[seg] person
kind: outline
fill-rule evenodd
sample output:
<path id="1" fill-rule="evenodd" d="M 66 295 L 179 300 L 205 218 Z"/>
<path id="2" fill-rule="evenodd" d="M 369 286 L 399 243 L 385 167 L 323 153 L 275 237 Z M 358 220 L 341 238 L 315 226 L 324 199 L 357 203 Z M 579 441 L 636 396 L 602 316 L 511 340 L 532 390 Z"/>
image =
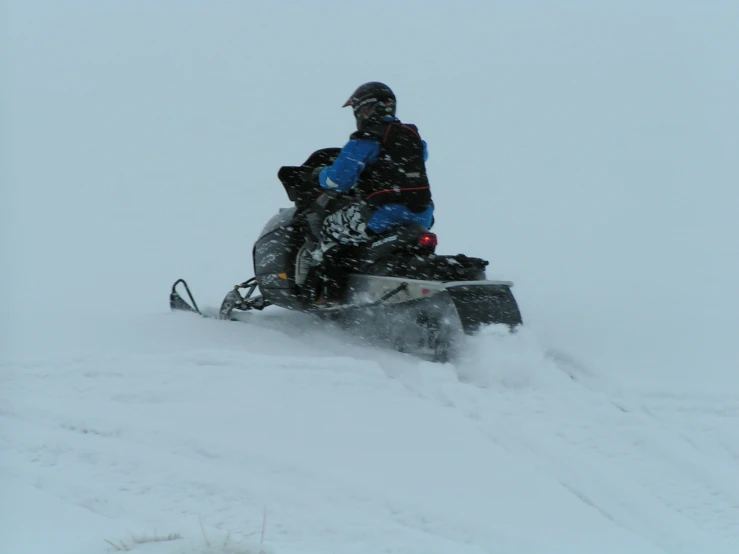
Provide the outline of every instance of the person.
<path id="1" fill-rule="evenodd" d="M 434 207 L 425 163 L 428 157 L 427 143 L 421 137 L 415 125 L 404 123 L 396 117 L 396 97 L 390 87 L 380 82 L 367 82 L 358 87 L 342 107 L 352 107 L 357 128 L 332 164 L 312 173 L 321 188 L 328 192 L 326 198 L 353 193 L 355 199 L 324 218 L 320 228 L 320 239 L 311 251 L 313 269 L 323 264 L 327 252 L 337 247 L 358 245 L 401 224 L 419 224 L 429 228 L 433 225 Z"/>

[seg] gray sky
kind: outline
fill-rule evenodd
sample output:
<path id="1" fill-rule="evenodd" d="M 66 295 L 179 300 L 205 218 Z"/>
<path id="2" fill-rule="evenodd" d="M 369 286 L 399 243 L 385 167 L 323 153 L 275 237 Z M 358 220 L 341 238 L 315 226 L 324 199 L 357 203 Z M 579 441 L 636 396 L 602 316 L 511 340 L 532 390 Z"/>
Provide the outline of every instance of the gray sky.
<path id="1" fill-rule="evenodd" d="M 174 2 L 44 1 L 2 3 L 2 247 L 8 270 L 2 275 L 9 315 L 45 306 L 31 294 L 56 278 L 59 305 L 90 313 L 101 300 L 127 312 L 159 311 L 171 279 L 187 275 L 215 304 L 232 283 L 251 275 L 250 243 L 271 212 L 288 203 L 275 175 L 280 165 L 300 163 L 315 148 L 343 144 L 354 126 L 350 112 L 339 108 L 358 83 L 382 79 L 397 91 L 400 117 L 417 124 L 428 143 L 440 249 L 491 259 L 491 276 L 514 279 L 525 318 L 545 340 L 603 365 L 643 373 L 658 367 L 716 375 L 736 367 L 739 296 L 738 208 L 739 94 L 739 5 L 735 2 L 460 2 Z M 104 294 L 108 285 L 120 290 L 126 282 L 130 295 L 111 299 Z M 188 246 L 184 256 L 172 248 L 180 237 Z"/>

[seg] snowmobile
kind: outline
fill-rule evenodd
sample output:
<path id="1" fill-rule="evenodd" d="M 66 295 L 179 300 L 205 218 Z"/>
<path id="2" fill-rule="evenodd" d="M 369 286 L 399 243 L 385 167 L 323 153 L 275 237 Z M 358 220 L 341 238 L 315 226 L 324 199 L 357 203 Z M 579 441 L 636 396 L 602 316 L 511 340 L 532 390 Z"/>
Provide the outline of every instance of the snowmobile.
<path id="1" fill-rule="evenodd" d="M 523 322 L 511 289 L 513 282 L 485 279 L 486 260 L 462 255 L 436 255 L 437 236 L 428 229 L 418 225 L 398 226 L 358 246 L 344 247 L 331 261 L 323 280 L 332 291 L 332 302 L 317 304 L 314 290 L 305 284 L 306 256 L 320 231 L 320 216 L 338 203 L 352 200 L 349 194 L 329 196 L 307 177 L 318 168 L 332 164 L 340 152 L 339 147 L 316 150 L 301 166 L 282 166 L 277 174 L 293 206 L 280 209 L 265 225 L 253 247 L 252 253 L 255 276 L 237 285 L 226 294 L 218 313 L 219 319 L 237 319 L 236 313 L 263 309 L 272 306 L 314 314 L 355 332 L 375 343 L 380 342 L 405 352 L 430 354 L 434 361 L 449 361 L 456 355 L 462 336 L 474 334 L 482 325 L 505 324 L 513 330 Z M 186 282 L 181 278 L 172 285 L 169 308 L 202 314 Z M 185 288 L 189 303 L 178 292 L 178 285 Z M 334 204 L 327 207 L 327 198 Z"/>

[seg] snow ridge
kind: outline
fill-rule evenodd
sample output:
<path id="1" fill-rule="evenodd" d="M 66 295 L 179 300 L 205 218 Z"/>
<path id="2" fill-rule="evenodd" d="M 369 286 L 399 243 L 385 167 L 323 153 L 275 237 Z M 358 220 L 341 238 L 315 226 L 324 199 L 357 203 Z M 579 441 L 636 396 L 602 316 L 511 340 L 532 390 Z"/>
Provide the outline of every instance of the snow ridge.
<path id="1" fill-rule="evenodd" d="M 494 327 L 469 340 L 466 357 L 454 365 L 435 364 L 385 350 L 363 346 L 359 338 L 327 333 L 306 316 L 281 312 L 245 323 L 206 321 L 184 313 L 122 321 L 104 333 L 93 351 L 2 361 L 0 452 L 6 484 L 19 498 L 30 499 L 31 514 L 5 503 L 0 536 L 4 552 L 34 552 L 33 523 L 47 505 L 77 516 L 48 535 L 71 552 L 115 551 L 102 539 L 120 540 L 137 551 L 162 553 L 215 551 L 203 541 L 203 533 L 218 537 L 218 552 L 452 552 L 731 552 L 739 542 L 739 485 L 737 478 L 739 395 L 683 392 L 670 394 L 620 388 L 565 353 L 545 349 L 526 327 L 513 335 Z M 129 537 L 157 533 L 182 535 L 182 540 L 135 544 Z M 268 511 L 264 542 L 256 541 Z"/>

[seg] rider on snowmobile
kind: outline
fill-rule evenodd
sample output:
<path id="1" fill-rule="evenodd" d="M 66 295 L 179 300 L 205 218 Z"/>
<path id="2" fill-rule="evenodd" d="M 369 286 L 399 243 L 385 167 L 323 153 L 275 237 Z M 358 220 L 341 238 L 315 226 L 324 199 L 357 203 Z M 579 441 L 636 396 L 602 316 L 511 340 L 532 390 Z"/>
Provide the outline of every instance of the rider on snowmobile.
<path id="1" fill-rule="evenodd" d="M 314 171 L 311 178 L 317 178 L 320 187 L 328 192 L 327 199 L 351 191 L 356 195 L 356 200 L 323 218 L 320 241 L 312 251 L 314 269 L 320 267 L 324 261 L 324 254 L 335 246 L 358 245 L 400 224 L 419 224 L 431 228 L 434 208 L 425 166 L 427 146 L 414 125 L 402 123 L 396 116 L 396 97 L 388 86 L 379 82 L 369 82 L 359 86 L 342 107 L 352 107 L 356 121 L 357 128 L 332 165 Z"/>

